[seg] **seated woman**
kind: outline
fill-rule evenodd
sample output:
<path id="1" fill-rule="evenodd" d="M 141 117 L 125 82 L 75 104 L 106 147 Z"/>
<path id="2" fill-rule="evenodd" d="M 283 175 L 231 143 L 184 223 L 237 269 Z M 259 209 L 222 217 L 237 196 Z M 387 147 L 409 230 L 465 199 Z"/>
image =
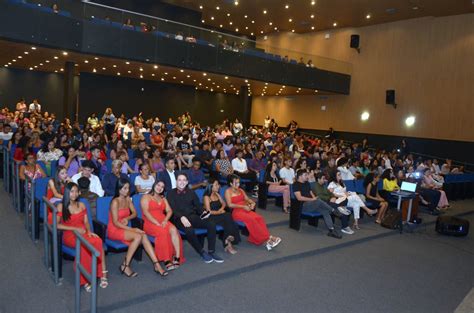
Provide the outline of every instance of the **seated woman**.
<path id="1" fill-rule="evenodd" d="M 243 222 L 249 231 L 248 241 L 256 245 L 261 245 L 265 243 L 266 247 L 269 251 L 275 247 L 281 242 L 281 238 L 274 236 L 270 234 L 263 217 L 255 212 L 255 202 L 246 195 L 245 191 L 240 188 L 240 178 L 236 175 L 231 174 L 228 178 L 228 181 L 231 188 L 228 188 L 225 193 L 226 202 L 229 208 L 233 209 L 232 214 L 234 221 Z"/>
<path id="2" fill-rule="evenodd" d="M 128 153 L 125 151 L 119 151 L 121 152 L 117 152 L 117 159 L 121 161 L 122 162 L 121 173 L 125 174 L 129 174 L 134 173 L 134 170 L 129 166 L 128 162 L 129 156 L 128 158 Z"/>
<path id="3" fill-rule="evenodd" d="M 146 150 L 140 151 L 138 153 L 138 157 L 136 160 L 136 162 L 134 168 L 134 172 L 139 172 L 139 168 L 141 164 L 147 164 L 151 170 L 152 166 L 149 151 L 145 149 Z"/>
<path id="4" fill-rule="evenodd" d="M 380 224 L 384 217 L 386 211 L 388 207 L 388 202 L 383 198 L 379 195 L 378 188 L 379 176 L 373 173 L 369 173 L 364 180 L 364 184 L 366 191 L 366 199 L 373 203 L 373 207 L 377 207 L 378 211 L 375 222 L 378 224 Z"/>
<path id="5" fill-rule="evenodd" d="M 54 204 L 58 202 L 62 201 L 65 187 L 67 183 L 71 182 L 70 178 L 67 174 L 67 169 L 63 166 L 59 166 L 56 170 L 55 176 L 48 181 L 47 193 L 46 196 L 49 201 Z M 48 213 L 48 223 L 52 225 L 52 214 L 49 208 Z"/>
<path id="6" fill-rule="evenodd" d="M 447 209 L 449 206 L 449 204 L 445 191 L 441 189 L 443 185 L 435 180 L 432 175 L 430 168 L 426 168 L 423 173 L 423 177 L 422 186 L 425 188 L 434 190 L 440 193 L 440 198 L 438 203 L 437 206 L 438 209 Z"/>
<path id="7" fill-rule="evenodd" d="M 81 158 L 84 158 L 85 154 L 84 152 L 78 150 L 77 151 L 75 146 L 69 146 L 66 150 L 68 155 L 64 155 L 60 157 L 58 164 L 60 166 L 64 166 L 67 170 L 67 174 L 70 178 L 71 177 L 78 173 L 81 166 Z"/>
<path id="8" fill-rule="evenodd" d="M 372 210 L 368 208 L 358 195 L 354 192 L 347 192 L 346 188 L 343 181 L 342 182 L 341 174 L 338 170 L 335 175 L 333 174 L 330 179 L 330 182 L 327 188 L 332 193 L 338 198 L 336 203 L 342 202 L 347 199 L 347 207 L 353 208 L 354 219 L 354 223 L 353 227 L 358 230 L 360 229 L 358 222 L 360 218 L 360 209 L 362 208 L 367 214 L 372 215 L 376 214 L 378 210 Z"/>
<path id="9" fill-rule="evenodd" d="M 164 262 L 167 271 L 176 269 L 184 262 L 183 247 L 181 237 L 176 227 L 169 221 L 173 214 L 172 210 L 164 196 L 165 185 L 163 181 L 157 180 L 154 184 L 150 193 L 143 195 L 140 201 L 140 205 L 143 213 L 144 225 L 144 230 L 146 234 L 155 238 L 155 252 L 159 261 Z"/>
<path id="10" fill-rule="evenodd" d="M 32 181 L 33 181 L 39 178 L 47 177 L 47 176 L 39 164 L 37 164 L 35 155 L 31 153 L 25 156 L 25 164 L 20 166 L 19 171 L 19 176 L 20 180 L 25 181 L 26 177 L 27 177 Z M 29 183 L 29 185 L 28 189 L 32 188 L 31 187 L 31 183 Z"/>
<path id="11" fill-rule="evenodd" d="M 224 229 L 223 242 L 225 251 L 231 254 L 235 254 L 237 253 L 232 244 L 237 244 L 241 241 L 239 230 L 237 224 L 233 221 L 232 214 L 226 211 L 226 205 L 219 192 L 220 188 L 219 182 L 211 177 L 204 193 L 203 202 L 205 210 L 210 213 L 209 219 L 213 221 L 216 224 L 221 225 Z"/>
<path id="12" fill-rule="evenodd" d="M 51 162 L 54 161 L 58 161 L 60 157 L 61 157 L 63 153 L 62 150 L 56 148 L 55 145 L 55 141 L 53 140 L 49 140 L 45 146 L 38 152 L 37 156 L 39 161 L 43 161 L 45 164 L 47 169 L 47 173 L 51 171 Z"/>
<path id="13" fill-rule="evenodd" d="M 96 234 L 91 232 L 90 226 L 85 205 L 79 201 L 79 190 L 77 184 L 70 182 L 65 186 L 63 201 L 57 205 L 58 214 L 57 218 L 58 222 L 57 228 L 63 231 L 63 244 L 74 249 L 76 245 L 76 237 L 73 231 L 76 230 L 96 249 L 101 253 L 97 260 L 97 277 L 100 278 L 100 287 L 105 289 L 108 285 L 106 264 L 102 241 Z M 85 268 L 87 272 L 91 273 L 91 255 L 88 250 L 81 245 L 80 255 L 81 265 Z M 82 274 L 80 276 L 80 283 L 87 292 L 91 292 L 92 286 Z"/>
<path id="14" fill-rule="evenodd" d="M 278 167 L 276 162 L 272 161 L 267 166 L 265 172 L 265 181 L 268 187 L 268 192 L 277 193 L 283 193 L 283 211 L 287 214 L 289 214 L 289 210 L 291 205 L 290 194 L 290 185 L 284 184 L 283 183 L 278 173 Z"/>
<path id="15" fill-rule="evenodd" d="M 137 193 L 144 194 L 150 192 L 152 189 L 152 187 L 155 182 L 155 177 L 151 175 L 150 174 L 150 169 L 148 164 L 140 164 L 139 169 L 140 175 L 136 177 L 134 183 Z"/>
<path id="16" fill-rule="evenodd" d="M 380 178 L 383 180 L 383 190 L 380 191 L 380 195 L 387 201 L 389 199 L 390 195 L 391 192 L 399 190 L 400 188 L 398 184 L 398 181 L 393 172 L 393 169 L 389 168 L 384 170 Z"/>
<path id="17" fill-rule="evenodd" d="M 143 245 L 144 249 L 153 263 L 154 271 L 163 277 L 168 275 L 168 273 L 162 269 L 156 256 L 153 248 L 144 231 L 138 228 L 129 227 L 128 225 L 129 221 L 137 217 L 137 214 L 131 198 L 129 195 L 130 185 L 128 179 L 119 179 L 116 185 L 115 196 L 111 203 L 108 226 L 107 227 L 107 237 L 112 240 L 120 241 L 129 246 L 126 256 L 120 267 L 120 272 L 128 277 L 136 277 L 138 274 L 131 269 L 130 264 L 133 256 L 140 245 Z"/>
<path id="18" fill-rule="evenodd" d="M 217 172 L 224 177 L 227 177 L 233 173 L 234 171 L 230 162 L 228 159 L 224 150 L 220 150 L 217 154 L 215 163 L 216 169 Z"/>
<path id="19" fill-rule="evenodd" d="M 161 172 L 165 170 L 165 166 L 161 157 L 161 154 L 160 149 L 154 146 L 153 145 L 151 149 L 152 151 L 151 166 L 152 172 L 155 173 Z"/>

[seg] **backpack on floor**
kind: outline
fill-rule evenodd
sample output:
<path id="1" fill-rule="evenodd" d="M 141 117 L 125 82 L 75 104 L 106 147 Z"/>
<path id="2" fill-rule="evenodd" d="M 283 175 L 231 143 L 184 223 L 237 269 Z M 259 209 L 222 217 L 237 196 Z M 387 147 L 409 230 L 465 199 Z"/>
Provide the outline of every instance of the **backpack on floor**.
<path id="1" fill-rule="evenodd" d="M 402 217 L 401 218 L 401 213 L 396 210 L 388 210 L 385 215 L 384 219 L 382 220 L 381 225 L 382 226 L 386 228 L 393 229 L 397 229 L 399 226 L 400 220 Z"/>

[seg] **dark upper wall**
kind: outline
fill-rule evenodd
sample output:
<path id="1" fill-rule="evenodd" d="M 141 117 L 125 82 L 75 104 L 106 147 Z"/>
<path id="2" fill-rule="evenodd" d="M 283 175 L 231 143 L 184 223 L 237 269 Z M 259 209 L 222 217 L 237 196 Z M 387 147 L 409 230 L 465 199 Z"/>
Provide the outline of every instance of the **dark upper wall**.
<path id="1" fill-rule="evenodd" d="M 201 26 L 201 13 L 199 12 L 176 6 L 171 5 L 157 0 L 97 0 L 93 2 L 115 7 L 130 11 L 136 12 L 167 19 L 183 23 L 197 26 Z"/>
<path id="2" fill-rule="evenodd" d="M 244 109 L 241 104 L 239 96 L 199 91 L 195 90 L 194 87 L 163 83 L 159 82 L 127 78 L 120 78 L 82 73 L 80 87 L 80 119 L 82 120 L 94 112 L 103 113 L 106 107 L 112 107 L 115 114 L 119 115 L 123 113 L 127 116 L 137 115 L 141 111 L 145 117 L 157 116 L 163 119 L 170 117 L 174 118 L 188 110 L 194 119 L 204 125 L 214 125 L 226 118 L 242 118 Z"/>
<path id="3" fill-rule="evenodd" d="M 0 68 L 0 106 L 14 109 L 19 99 L 24 97 L 28 104 L 32 102 L 33 98 L 38 98 L 43 107 L 43 111 L 53 112 L 58 114 L 62 110 L 63 94 L 63 76 L 60 74 L 40 72 L 27 71 L 15 69 Z"/>

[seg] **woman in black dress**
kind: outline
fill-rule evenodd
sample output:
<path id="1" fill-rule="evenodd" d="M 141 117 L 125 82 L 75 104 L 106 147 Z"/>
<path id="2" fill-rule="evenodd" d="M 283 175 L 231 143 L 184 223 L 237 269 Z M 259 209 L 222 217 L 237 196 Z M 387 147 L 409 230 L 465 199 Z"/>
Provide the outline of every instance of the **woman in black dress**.
<path id="1" fill-rule="evenodd" d="M 210 213 L 209 219 L 211 219 L 214 223 L 224 227 L 224 233 L 223 240 L 225 251 L 231 254 L 235 254 L 237 253 L 232 244 L 237 244 L 241 241 L 238 226 L 234 221 L 230 212 L 226 211 L 226 206 L 225 202 L 219 194 L 220 186 L 219 182 L 211 177 L 205 191 L 203 201 L 205 210 Z"/>
<path id="2" fill-rule="evenodd" d="M 367 201 L 370 201 L 371 205 L 370 205 L 372 209 L 378 209 L 378 214 L 377 212 L 375 223 L 380 224 L 384 217 L 386 211 L 388 207 L 388 202 L 383 198 L 379 195 L 378 189 L 379 175 L 372 173 L 367 174 L 364 180 L 364 185 L 366 192 L 365 196 Z"/>

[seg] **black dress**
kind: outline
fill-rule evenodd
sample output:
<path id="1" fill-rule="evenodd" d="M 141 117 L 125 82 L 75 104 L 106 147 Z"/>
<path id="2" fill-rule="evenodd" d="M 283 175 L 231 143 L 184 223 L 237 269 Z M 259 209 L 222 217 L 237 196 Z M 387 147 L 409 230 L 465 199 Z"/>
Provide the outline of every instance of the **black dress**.
<path id="1" fill-rule="evenodd" d="M 223 227 L 224 229 L 222 239 L 225 247 L 225 241 L 229 236 L 233 236 L 234 240 L 231 244 L 238 244 L 241 240 L 238 226 L 233 220 L 231 213 L 227 212 L 217 215 L 212 215 L 209 217 L 214 223 Z M 218 199 L 210 202 L 210 207 L 211 211 L 218 211 L 221 207 L 221 203 Z"/>
<path id="2" fill-rule="evenodd" d="M 380 206 L 380 201 L 372 199 L 367 199 L 370 203 L 370 208 L 374 209 L 378 209 Z M 373 197 L 377 197 L 377 185 L 374 185 L 372 184 L 370 192 L 370 196 Z"/>

